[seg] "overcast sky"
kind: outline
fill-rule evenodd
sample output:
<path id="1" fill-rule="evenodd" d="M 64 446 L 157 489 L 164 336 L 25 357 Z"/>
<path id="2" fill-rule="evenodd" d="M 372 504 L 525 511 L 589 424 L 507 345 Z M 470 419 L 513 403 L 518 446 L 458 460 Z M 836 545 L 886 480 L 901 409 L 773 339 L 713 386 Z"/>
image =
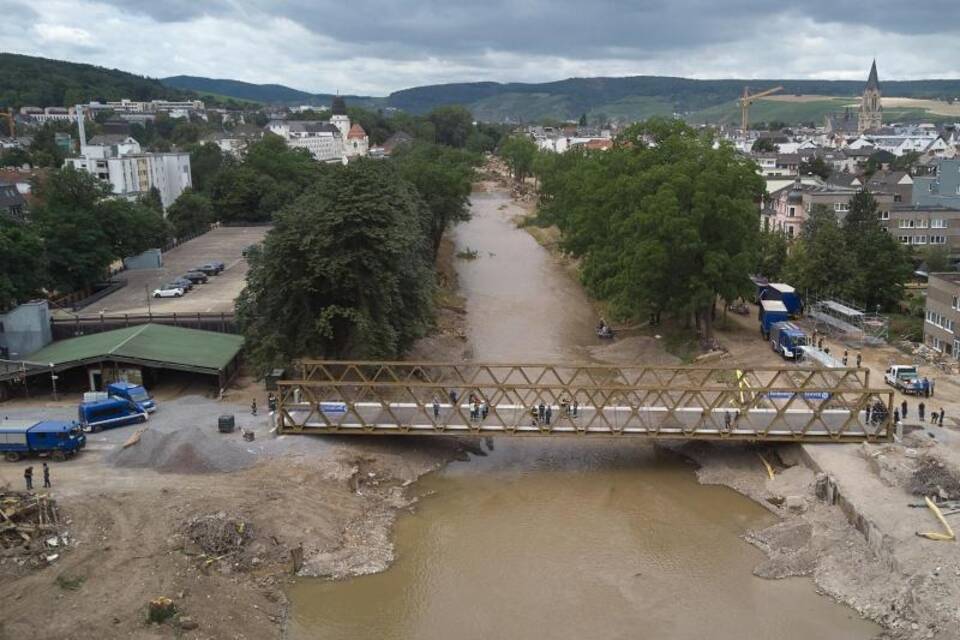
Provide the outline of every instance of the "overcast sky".
<path id="1" fill-rule="evenodd" d="M 960 78 L 960 0 L 871 0 L 806 0 L 792 3 L 761 0 L 355 0 L 332 2 L 328 0 L 0 0 L 0 50 L 96 64 L 155 77 L 183 74 L 282 84 L 308 91 L 382 95 L 401 88 L 434 83 L 484 80 L 541 82 L 576 76 L 669 75 L 703 78 L 798 78 L 865 79 L 872 56 L 877 56 L 880 79 Z"/>

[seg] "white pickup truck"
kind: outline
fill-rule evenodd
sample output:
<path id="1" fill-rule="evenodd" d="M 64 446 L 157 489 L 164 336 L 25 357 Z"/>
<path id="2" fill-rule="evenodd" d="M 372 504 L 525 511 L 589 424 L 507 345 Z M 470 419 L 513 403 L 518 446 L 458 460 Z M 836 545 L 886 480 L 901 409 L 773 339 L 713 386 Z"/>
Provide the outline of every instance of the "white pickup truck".
<path id="1" fill-rule="evenodd" d="M 886 371 L 884 377 L 884 381 L 898 390 L 906 394 L 922 394 L 926 389 L 926 385 L 925 380 L 920 378 L 916 366 L 910 365 L 892 365 Z"/>

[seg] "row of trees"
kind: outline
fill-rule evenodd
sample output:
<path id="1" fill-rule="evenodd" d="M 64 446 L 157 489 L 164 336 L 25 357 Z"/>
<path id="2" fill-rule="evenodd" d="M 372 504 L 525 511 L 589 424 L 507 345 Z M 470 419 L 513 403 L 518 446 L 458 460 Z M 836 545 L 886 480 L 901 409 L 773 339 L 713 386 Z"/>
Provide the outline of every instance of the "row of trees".
<path id="1" fill-rule="evenodd" d="M 398 356 L 429 328 L 433 318 L 434 262 L 441 235 L 449 223 L 468 217 L 467 201 L 475 156 L 445 147 L 418 143 L 390 161 L 361 160 L 346 166 L 325 166 L 307 188 L 273 217 L 275 225 L 260 248 L 251 254 L 247 284 L 237 303 L 238 320 L 247 339 L 249 360 L 260 370 L 267 370 L 299 356 L 386 358 Z"/>
<path id="2" fill-rule="evenodd" d="M 69 169 L 51 171 L 45 180 L 36 186 L 38 205 L 33 208 L 28 223 L 17 223 L 0 216 L 0 308 L 5 308 L 47 292 L 68 291 L 84 288 L 106 277 L 110 266 L 115 261 L 167 243 L 171 230 L 166 222 L 156 193 L 135 202 L 107 197 L 107 188 L 89 174 Z"/>
<path id="3" fill-rule="evenodd" d="M 561 228 L 564 249 L 583 259 L 582 278 L 592 294 L 609 302 L 614 315 L 627 316 L 667 313 L 694 318 L 707 337 L 711 335 L 715 299 L 734 299 L 750 290 L 748 277 L 757 259 L 760 239 L 757 203 L 765 188 L 752 162 L 738 155 L 730 145 L 717 143 L 708 132 L 700 132 L 681 122 L 656 118 L 626 129 L 611 150 L 600 153 L 578 152 L 544 156 L 536 161 L 541 187 L 541 221 Z"/>
<path id="4" fill-rule="evenodd" d="M 876 201 L 868 191 L 861 191 L 851 199 L 849 211 L 841 222 L 833 210 L 823 205 L 814 206 L 798 237 L 787 252 L 787 240 L 780 231 L 763 230 L 757 271 L 771 278 L 786 280 L 802 292 L 833 295 L 853 301 L 867 308 L 893 309 L 903 297 L 903 287 L 913 271 L 913 257 L 910 250 L 884 229 L 880 222 Z"/>

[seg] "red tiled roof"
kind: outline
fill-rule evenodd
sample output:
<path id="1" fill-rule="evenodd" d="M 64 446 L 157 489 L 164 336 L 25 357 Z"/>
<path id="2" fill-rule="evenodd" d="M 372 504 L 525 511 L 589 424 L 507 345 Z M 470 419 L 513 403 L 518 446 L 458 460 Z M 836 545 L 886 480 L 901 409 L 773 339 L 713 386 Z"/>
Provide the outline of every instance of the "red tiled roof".
<path id="1" fill-rule="evenodd" d="M 347 139 L 351 139 L 364 138 L 368 136 L 365 131 L 358 123 L 354 123 L 351 128 L 347 135 Z"/>

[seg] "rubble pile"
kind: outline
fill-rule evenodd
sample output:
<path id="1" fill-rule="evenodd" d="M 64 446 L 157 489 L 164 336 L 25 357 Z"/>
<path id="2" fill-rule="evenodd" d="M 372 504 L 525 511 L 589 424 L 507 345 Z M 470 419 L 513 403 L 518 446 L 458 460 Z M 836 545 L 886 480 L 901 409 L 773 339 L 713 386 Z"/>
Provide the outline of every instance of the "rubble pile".
<path id="1" fill-rule="evenodd" d="M 70 542 L 66 533 L 55 501 L 44 494 L 30 492 L 8 491 L 0 491 L 0 555 L 3 559 L 12 558 L 19 565 L 29 564 L 35 566 L 56 561 L 59 557 L 60 553 Z"/>
<path id="2" fill-rule="evenodd" d="M 960 499 L 960 477 L 942 461 L 933 456 L 925 456 L 918 459 L 915 469 L 908 483 L 907 488 L 913 495 L 930 496 L 944 500 Z"/>

